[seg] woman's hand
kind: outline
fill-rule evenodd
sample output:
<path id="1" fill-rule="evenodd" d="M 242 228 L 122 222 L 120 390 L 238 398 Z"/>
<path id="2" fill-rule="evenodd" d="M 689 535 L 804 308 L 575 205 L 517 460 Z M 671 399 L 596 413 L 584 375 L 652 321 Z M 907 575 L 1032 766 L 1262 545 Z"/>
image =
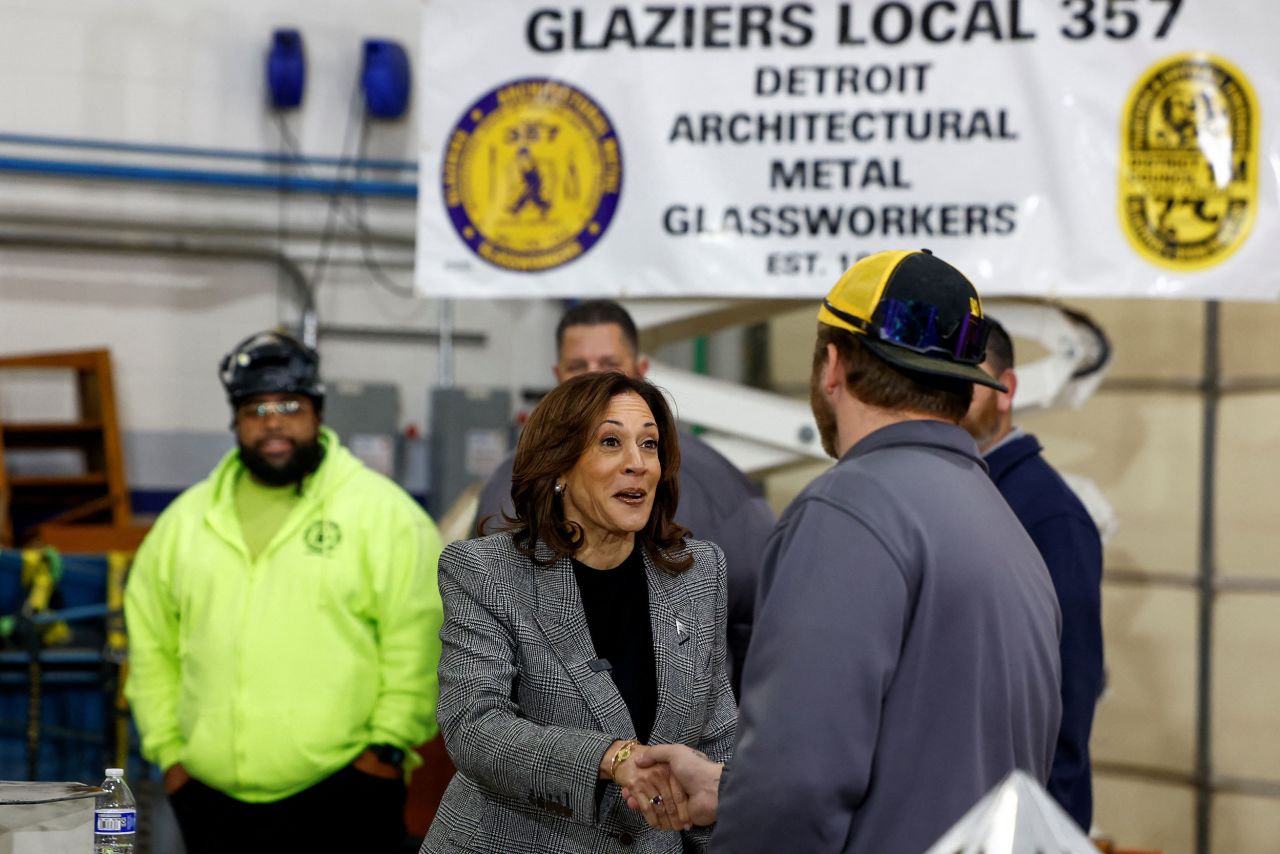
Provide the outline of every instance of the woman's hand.
<path id="1" fill-rule="evenodd" d="M 618 764 L 614 772 L 613 781 L 625 789 L 634 798 L 648 825 L 666 830 L 688 830 L 693 826 L 688 809 L 688 798 L 684 789 L 670 773 L 670 767 L 664 763 L 658 763 L 642 768 L 635 760 L 644 755 L 647 746 L 637 746 L 632 749 L 632 756 Z"/>
<path id="2" fill-rule="evenodd" d="M 659 763 L 667 764 L 674 781 L 684 789 L 688 797 L 687 810 L 694 823 L 699 826 L 709 826 L 715 823 L 718 806 L 719 786 L 724 769 L 723 763 L 712 762 L 705 754 L 682 744 L 651 746 L 635 761 L 642 767 Z M 640 809 L 641 801 L 631 792 L 624 787 L 623 794 L 632 809 Z"/>

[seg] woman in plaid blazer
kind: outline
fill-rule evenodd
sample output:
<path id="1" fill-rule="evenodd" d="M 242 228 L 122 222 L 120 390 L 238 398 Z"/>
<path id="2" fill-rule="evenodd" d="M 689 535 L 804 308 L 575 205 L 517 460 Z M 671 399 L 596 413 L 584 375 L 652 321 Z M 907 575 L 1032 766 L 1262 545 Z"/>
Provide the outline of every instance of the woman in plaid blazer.
<path id="1" fill-rule="evenodd" d="M 501 533 L 450 545 L 440 558 L 440 586 L 444 604 L 438 717 L 445 744 L 457 769 L 420 851 L 513 854 L 703 851 L 711 828 L 692 827 L 683 792 L 663 764 L 641 770 L 634 760 L 651 743 L 685 744 L 724 762 L 733 746 L 736 717 L 726 666 L 726 566 L 719 546 L 693 540 L 673 521 L 678 497 L 679 452 L 674 421 L 662 394 L 647 382 L 618 373 L 592 373 L 569 380 L 548 394 L 527 423 L 517 448 L 512 489 L 516 516 Z M 624 785 L 644 809 L 631 811 L 620 794 Z"/>

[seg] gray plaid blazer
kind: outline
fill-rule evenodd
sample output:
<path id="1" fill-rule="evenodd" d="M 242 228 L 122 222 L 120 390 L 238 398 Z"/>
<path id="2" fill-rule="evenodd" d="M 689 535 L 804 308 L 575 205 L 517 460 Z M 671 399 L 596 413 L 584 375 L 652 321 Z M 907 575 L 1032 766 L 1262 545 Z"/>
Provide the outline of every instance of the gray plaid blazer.
<path id="1" fill-rule="evenodd" d="M 597 780 L 600 761 L 612 741 L 636 736 L 627 707 L 607 671 L 591 668 L 596 656 L 570 561 L 566 558 L 542 569 L 517 552 L 509 533 L 449 544 L 439 559 L 440 588 L 444 604 L 438 718 L 447 749 L 458 771 L 449 785 L 422 846 L 421 853 L 546 854 L 625 852 L 664 854 L 705 850 L 709 827 L 683 833 L 651 829 L 621 798 L 619 786 Z M 700 749 L 717 761 L 726 761 L 735 737 L 736 713 L 726 667 L 726 564 L 721 551 L 714 543 L 687 541 L 694 564 L 678 576 L 667 575 L 645 557 L 659 698 L 650 743 L 681 743 Z M 539 543 L 539 558 L 548 559 L 552 553 Z"/>

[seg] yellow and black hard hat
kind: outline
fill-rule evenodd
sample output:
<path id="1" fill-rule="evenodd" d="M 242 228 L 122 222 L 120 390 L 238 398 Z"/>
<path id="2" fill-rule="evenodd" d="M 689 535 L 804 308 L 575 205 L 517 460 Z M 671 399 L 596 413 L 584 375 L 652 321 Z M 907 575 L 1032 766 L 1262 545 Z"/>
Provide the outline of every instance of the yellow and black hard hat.
<path id="1" fill-rule="evenodd" d="M 821 323 L 858 334 L 868 350 L 891 365 L 904 371 L 965 380 L 1006 391 L 1005 387 L 979 367 L 985 357 L 989 323 L 984 317 L 978 293 L 970 281 L 958 270 L 926 250 L 883 251 L 859 260 L 842 275 L 823 301 L 817 316 Z"/>

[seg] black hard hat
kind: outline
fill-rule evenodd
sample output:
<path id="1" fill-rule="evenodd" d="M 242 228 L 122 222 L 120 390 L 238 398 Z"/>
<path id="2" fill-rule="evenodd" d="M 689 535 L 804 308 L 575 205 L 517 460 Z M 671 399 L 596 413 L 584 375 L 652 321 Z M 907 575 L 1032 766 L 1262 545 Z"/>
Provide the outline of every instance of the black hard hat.
<path id="1" fill-rule="evenodd" d="M 246 338 L 221 360 L 219 375 L 232 407 L 252 396 L 261 394 L 284 393 L 302 394 L 310 398 L 318 410 L 323 404 L 325 388 L 319 376 L 319 358 L 316 352 L 289 335 L 277 332 L 262 332 Z"/>

